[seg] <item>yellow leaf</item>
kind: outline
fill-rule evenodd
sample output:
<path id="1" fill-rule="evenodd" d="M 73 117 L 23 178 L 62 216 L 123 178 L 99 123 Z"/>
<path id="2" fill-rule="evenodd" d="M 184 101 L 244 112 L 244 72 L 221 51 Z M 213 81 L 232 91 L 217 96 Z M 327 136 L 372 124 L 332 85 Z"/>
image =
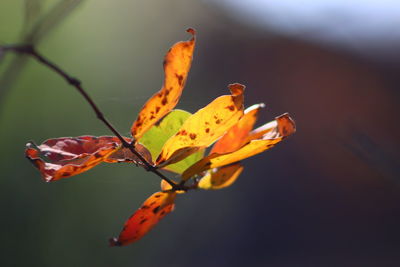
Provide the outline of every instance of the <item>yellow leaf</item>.
<path id="1" fill-rule="evenodd" d="M 219 97 L 203 108 L 199 110 L 185 121 L 180 130 L 165 143 L 156 163 L 160 167 L 177 162 L 201 149 L 209 146 L 219 138 L 234 125 L 236 124 L 243 115 L 243 96 L 244 86 L 239 84 L 232 84 L 228 86 L 232 95 L 227 95 Z"/>
<path id="2" fill-rule="evenodd" d="M 191 40 L 176 43 L 167 53 L 164 60 L 164 67 L 165 77 L 164 84 L 161 90 L 152 96 L 145 104 L 142 108 L 136 120 L 133 124 L 131 129 L 131 133 L 135 140 L 139 140 L 141 136 L 159 120 L 175 107 L 179 100 L 186 81 L 191 64 L 195 43 L 195 32 L 192 28 L 186 31 L 193 35 Z"/>
<path id="3" fill-rule="evenodd" d="M 185 181 L 189 179 L 189 178 L 206 170 L 219 167 L 233 163 L 244 159 L 260 153 L 272 147 L 276 144 L 280 142 L 284 138 L 290 135 L 295 132 L 295 126 L 294 121 L 290 118 L 288 114 L 284 114 L 276 118 L 274 122 L 275 127 L 263 136 L 262 139 L 252 140 L 241 148 L 236 151 L 229 153 L 222 154 L 214 153 L 204 158 L 193 165 L 183 172 L 182 179 Z"/>
<path id="4" fill-rule="evenodd" d="M 249 133 L 253 128 L 258 116 L 259 110 L 265 106 L 264 104 L 256 104 L 246 109 L 243 116 L 236 125 L 235 125 L 220 139 L 215 143 L 210 153 L 210 154 L 215 153 L 221 154 L 226 153 L 232 152 L 238 149 L 244 145 L 247 141 L 247 137 Z"/>
<path id="5" fill-rule="evenodd" d="M 199 188 L 208 190 L 211 189 L 219 189 L 227 187 L 234 183 L 240 174 L 243 170 L 243 165 L 242 167 L 239 163 L 233 165 L 225 166 L 220 168 L 215 172 L 211 171 L 207 174 L 199 181 L 198 186 Z"/>

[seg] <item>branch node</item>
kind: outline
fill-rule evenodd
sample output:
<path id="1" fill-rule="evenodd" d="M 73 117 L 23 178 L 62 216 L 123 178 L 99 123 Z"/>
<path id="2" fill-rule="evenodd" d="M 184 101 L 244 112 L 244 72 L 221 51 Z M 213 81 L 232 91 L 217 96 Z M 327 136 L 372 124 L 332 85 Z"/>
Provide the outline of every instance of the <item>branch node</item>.
<path id="1" fill-rule="evenodd" d="M 80 86 L 81 86 L 81 81 L 73 77 L 69 77 L 68 80 L 69 84 L 70 84 L 77 87 Z"/>

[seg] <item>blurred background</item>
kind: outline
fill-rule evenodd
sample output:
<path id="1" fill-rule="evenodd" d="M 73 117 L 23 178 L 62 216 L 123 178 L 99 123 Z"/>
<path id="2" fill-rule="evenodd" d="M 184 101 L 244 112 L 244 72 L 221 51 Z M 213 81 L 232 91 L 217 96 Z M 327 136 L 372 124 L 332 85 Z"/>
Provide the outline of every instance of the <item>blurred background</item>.
<path id="1" fill-rule="evenodd" d="M 0 193 L 2 241 L 0 246 L 1 266 L 400 266 L 400 131 L 398 116 L 400 73 L 400 3 L 396 1 L 365 1 L 213 0 L 128 1 L 82 0 L 51 1 L 47 0 L 2 0 L 0 4 L 0 44 L 10 44 L 27 40 L 35 43 L 39 51 L 83 82 L 84 86 L 116 128 L 126 135 L 141 106 L 162 85 L 162 57 L 174 42 L 190 38 L 185 28 L 194 27 L 199 34 L 191 71 L 179 107 L 194 112 L 218 96 L 227 93 L 226 85 L 235 81 L 247 85 L 246 106 L 263 101 L 267 107 L 260 118 L 259 125 L 287 111 L 297 122 L 297 133 L 271 150 L 245 161 L 245 170 L 236 183 L 227 189 L 210 192 L 192 192 L 177 199 L 176 210 L 140 241 L 127 247 L 111 248 L 107 246 L 107 239 L 118 234 L 124 222 L 150 194 L 159 189 L 159 178 L 129 164 L 103 164 L 81 175 L 49 184 L 42 182 L 38 171 L 24 158 L 24 146 L 30 139 L 40 143 L 50 137 L 110 134 L 78 93 L 56 74 L 29 58 L 4 55 L 0 64 Z"/>

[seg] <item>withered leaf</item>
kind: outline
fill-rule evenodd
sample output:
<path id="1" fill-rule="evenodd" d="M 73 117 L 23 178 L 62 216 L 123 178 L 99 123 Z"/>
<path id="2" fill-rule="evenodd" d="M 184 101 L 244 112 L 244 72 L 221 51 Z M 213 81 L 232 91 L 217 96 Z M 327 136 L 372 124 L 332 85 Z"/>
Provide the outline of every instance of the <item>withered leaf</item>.
<path id="1" fill-rule="evenodd" d="M 49 139 L 37 146 L 32 143 L 28 143 L 25 152 L 26 157 L 39 169 L 45 181 L 49 182 L 73 176 L 88 170 L 102 162 L 132 162 L 138 164 L 142 164 L 137 157 L 125 149 L 122 149 L 120 140 L 116 137 L 110 136 L 102 136 L 98 137 L 92 136 L 82 136 L 78 137 L 68 137 Z M 150 153 L 143 146 L 138 145 L 136 149 L 147 159 L 151 159 Z M 126 138 L 127 142 L 130 140 Z"/>

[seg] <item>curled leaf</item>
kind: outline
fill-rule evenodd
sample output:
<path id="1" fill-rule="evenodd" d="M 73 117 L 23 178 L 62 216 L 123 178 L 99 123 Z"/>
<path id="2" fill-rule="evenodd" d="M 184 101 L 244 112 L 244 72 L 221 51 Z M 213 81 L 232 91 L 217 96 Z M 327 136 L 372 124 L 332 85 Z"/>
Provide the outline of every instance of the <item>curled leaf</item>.
<path id="1" fill-rule="evenodd" d="M 67 138 L 49 139 L 39 146 L 35 147 L 33 143 L 28 143 L 25 152 L 26 157 L 38 168 L 46 182 L 53 181 L 79 174 L 92 168 L 101 162 L 119 149 L 119 144 L 106 137 L 100 139 L 92 136 L 81 136 L 83 137 L 71 138 Z"/>
<path id="2" fill-rule="evenodd" d="M 207 156 L 190 167 L 182 175 L 182 179 L 186 182 L 189 178 L 206 170 L 223 166 L 236 162 L 260 153 L 272 147 L 288 136 L 295 132 L 295 126 L 294 121 L 290 118 L 288 114 L 284 114 L 276 118 L 273 128 L 264 135 L 261 139 L 251 140 L 250 142 L 234 152 L 222 154 L 214 153 Z"/>
<path id="3" fill-rule="evenodd" d="M 247 138 L 255 123 L 258 117 L 258 114 L 261 108 L 262 108 L 266 105 L 262 104 L 257 104 L 252 106 L 248 108 L 244 111 L 244 116 L 230 129 L 226 133 L 226 134 L 217 141 L 210 152 L 210 154 L 215 153 L 221 154 L 226 153 L 232 152 L 238 149 L 243 146 L 247 142 Z"/>
<path id="4" fill-rule="evenodd" d="M 76 175 L 92 168 L 102 162 L 107 162 L 111 163 L 116 162 L 128 161 L 141 164 L 138 158 L 129 151 L 121 148 L 121 142 L 117 137 L 109 136 L 103 136 L 99 137 L 91 136 L 82 136 L 78 137 L 69 137 L 50 139 L 47 140 L 37 147 L 32 143 L 28 143 L 25 153 L 26 157 L 39 169 L 45 181 L 49 182 Z M 150 153 L 142 146 L 136 146 L 136 149 L 146 158 L 151 158 Z"/>
<path id="5" fill-rule="evenodd" d="M 175 192 L 157 192 L 150 196 L 142 205 L 125 223 L 123 229 L 120 234 L 118 238 L 110 238 L 110 246 L 123 246 L 131 243 L 140 239 L 148 232 L 167 214 L 173 211 L 176 194 Z"/>
<path id="6" fill-rule="evenodd" d="M 165 143 L 159 156 L 156 162 L 158 166 L 162 167 L 179 161 L 201 149 L 209 146 L 213 143 L 235 124 L 236 124 L 243 115 L 243 93 L 245 86 L 238 84 L 232 84 L 228 86 L 232 94 L 223 96 L 217 98 L 205 107 L 199 110 L 185 121 L 180 130 Z"/>
<path id="7" fill-rule="evenodd" d="M 198 188 L 209 190 L 211 189 L 216 190 L 214 189 L 219 189 L 227 187 L 233 184 L 243 170 L 243 166 L 240 166 L 242 165 L 238 163 L 231 165 L 222 167 L 218 169 L 214 172 L 215 171 L 210 171 L 202 178 L 201 179 L 198 184 Z"/>
<path id="8" fill-rule="evenodd" d="M 138 117 L 131 127 L 131 133 L 135 140 L 139 140 L 146 131 L 148 130 L 159 120 L 175 107 L 179 100 L 187 78 L 190 69 L 195 43 L 195 32 L 192 28 L 186 31 L 193 35 L 191 40 L 176 43 L 167 53 L 164 60 L 164 67 L 165 77 L 164 84 L 161 90 L 152 96 L 145 104 L 139 113 Z"/>

